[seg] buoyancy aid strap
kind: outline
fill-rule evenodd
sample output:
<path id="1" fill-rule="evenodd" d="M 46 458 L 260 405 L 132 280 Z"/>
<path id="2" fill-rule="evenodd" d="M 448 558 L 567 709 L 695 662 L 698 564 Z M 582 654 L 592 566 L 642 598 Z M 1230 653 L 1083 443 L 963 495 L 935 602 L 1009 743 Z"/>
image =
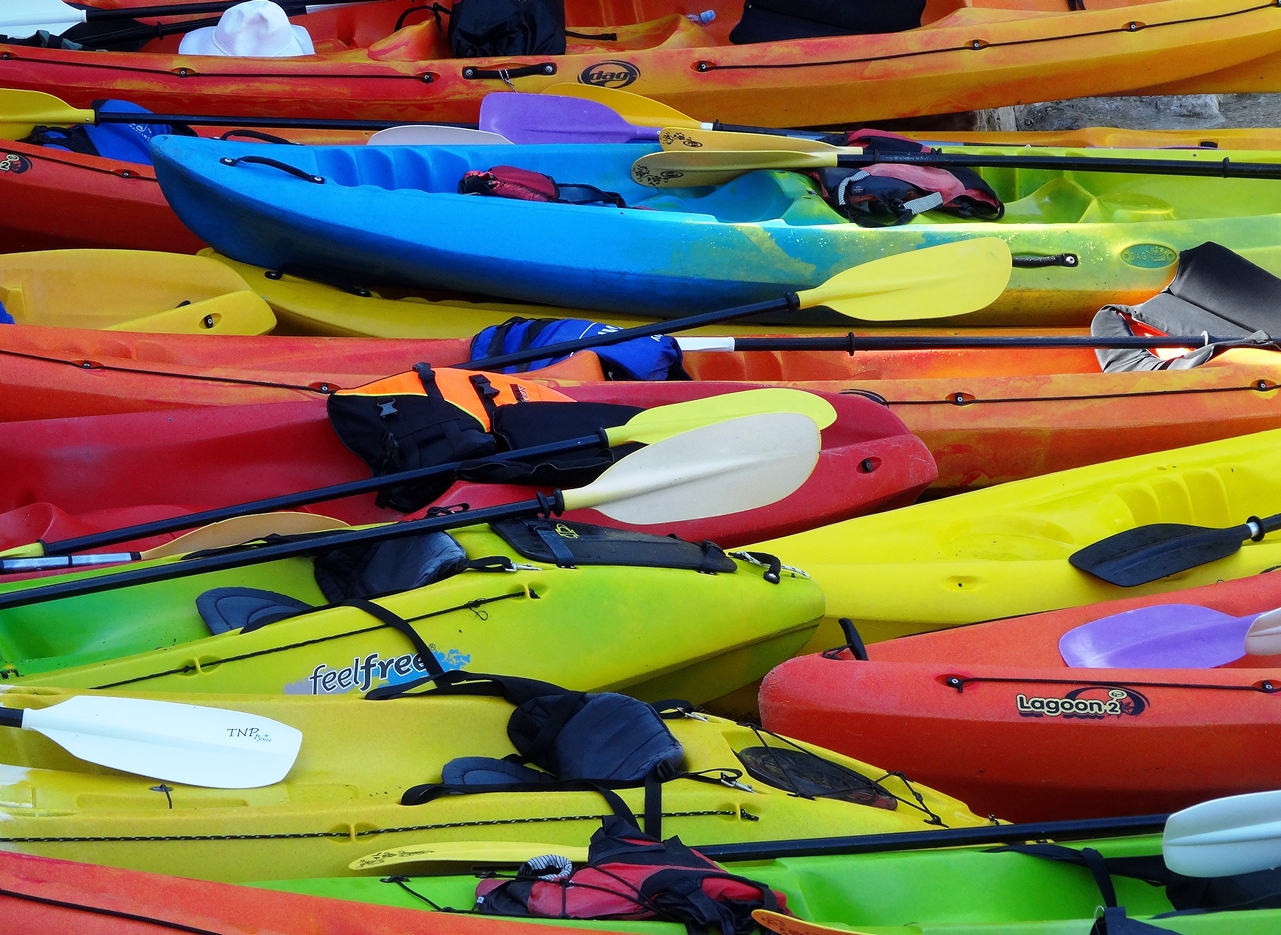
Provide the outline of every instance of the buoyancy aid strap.
<path id="1" fill-rule="evenodd" d="M 1173 877 L 1160 856 L 1123 858 L 1104 858 L 1096 849 L 1085 847 L 1080 849 L 1054 844 L 1025 844 L 992 848 L 987 852 L 1001 852 L 1010 851 L 1050 860 L 1083 866 L 1090 871 L 1107 906 L 1115 908 L 1118 904 L 1114 886 L 1111 878 L 1113 874 L 1140 880 L 1153 885 L 1168 885 Z"/>
<path id="2" fill-rule="evenodd" d="M 564 539 L 552 529 L 542 524 L 533 527 L 535 533 L 538 537 L 551 551 L 558 567 L 569 568 L 576 567 L 574 554 L 567 546 Z"/>

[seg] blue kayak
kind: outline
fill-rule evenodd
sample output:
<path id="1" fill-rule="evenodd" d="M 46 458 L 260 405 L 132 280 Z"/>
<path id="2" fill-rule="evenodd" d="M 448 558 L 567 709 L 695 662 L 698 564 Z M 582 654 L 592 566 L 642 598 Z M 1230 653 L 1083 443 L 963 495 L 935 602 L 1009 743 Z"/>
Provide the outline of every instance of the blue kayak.
<path id="1" fill-rule="evenodd" d="M 799 173 L 758 170 L 717 188 L 654 189 L 631 182 L 632 161 L 657 149 L 648 144 L 438 147 L 286 146 L 167 136 L 152 143 L 156 175 L 175 212 L 200 237 L 233 260 L 359 285 L 390 283 L 667 318 L 778 298 L 786 291 L 811 287 L 850 267 L 889 255 L 974 236 L 1001 236 L 1017 256 L 1042 258 L 1015 269 L 1006 293 L 986 311 L 957 320 L 966 324 L 1081 325 L 1106 303 L 1137 304 L 1168 284 L 1180 252 L 1212 239 L 1273 271 L 1281 271 L 1281 246 L 1276 235 L 1281 205 L 1281 186 L 1269 181 L 1030 170 L 982 170 L 1006 206 L 1001 221 L 967 220 L 929 212 L 900 227 L 866 228 L 848 222 L 820 198 L 811 179 Z M 628 207 L 538 202 L 457 193 L 465 172 L 513 165 L 548 175 L 562 185 L 588 185 L 620 195 Z M 821 309 L 791 323 L 849 323 Z M 1177 158 L 1210 158 L 1197 151 L 1171 151 Z"/>

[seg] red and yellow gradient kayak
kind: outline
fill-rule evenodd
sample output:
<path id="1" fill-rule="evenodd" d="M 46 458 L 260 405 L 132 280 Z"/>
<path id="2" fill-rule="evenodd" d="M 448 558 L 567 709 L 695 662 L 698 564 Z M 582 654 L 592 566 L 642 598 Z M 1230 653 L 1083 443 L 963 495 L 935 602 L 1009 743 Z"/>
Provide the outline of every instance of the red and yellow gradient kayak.
<path id="1" fill-rule="evenodd" d="M 857 753 L 964 799 L 980 814 L 995 813 L 1016 822 L 1167 812 L 1215 797 L 1272 789 L 1277 785 L 1277 746 L 1281 741 L 1281 656 L 1248 656 L 1219 668 L 1068 668 L 1058 650 L 1059 637 L 1071 629 L 1107 616 L 1159 604 L 1199 605 L 1234 616 L 1258 614 L 1281 606 L 1281 574 L 1265 574 L 1193 589 L 1155 594 L 923 634 L 868 645 L 869 662 L 854 659 L 847 650 L 830 657 L 811 655 L 788 660 L 766 677 L 759 697 L 764 726 L 840 751 Z"/>
<path id="2" fill-rule="evenodd" d="M 1092 0 L 1081 10 L 1064 0 L 929 0 L 920 28 L 898 33 L 795 40 L 744 46 L 729 45 L 727 36 L 742 14 L 740 0 L 701 0 L 717 17 L 706 26 L 687 19 L 688 5 L 662 0 L 569 0 L 566 12 L 570 30 L 597 34 L 591 38 L 571 37 L 567 55 L 453 60 L 440 24 L 426 5 L 395 28 L 414 0 L 388 1 L 337 8 L 293 19 L 310 30 L 318 55 L 289 59 L 246 59 L 177 55 L 178 35 L 155 41 L 140 52 L 75 51 L 6 46 L 0 54 L 0 86 L 54 92 L 78 107 L 106 97 L 128 99 L 163 114 L 216 113 L 419 120 L 476 120 L 480 98 L 492 90 L 537 91 L 566 80 L 627 89 L 708 119 L 771 125 L 800 126 L 938 113 L 1130 90 L 1143 85 L 1187 80 L 1208 70 L 1229 68 L 1281 51 L 1281 9 L 1253 0 Z M 150 1 L 104 2 L 103 7 L 140 6 Z"/>

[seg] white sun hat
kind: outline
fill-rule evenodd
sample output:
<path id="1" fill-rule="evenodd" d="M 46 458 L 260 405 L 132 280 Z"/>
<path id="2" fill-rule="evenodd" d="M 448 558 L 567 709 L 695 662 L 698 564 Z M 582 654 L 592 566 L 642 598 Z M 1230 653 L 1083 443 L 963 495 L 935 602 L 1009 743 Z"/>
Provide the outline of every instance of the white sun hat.
<path id="1" fill-rule="evenodd" d="M 186 34 L 179 45 L 179 54 L 249 57 L 286 57 L 314 54 L 314 45 L 305 27 L 290 24 L 284 9 L 270 0 L 248 0 L 225 11 L 216 26 L 197 29 Z"/>

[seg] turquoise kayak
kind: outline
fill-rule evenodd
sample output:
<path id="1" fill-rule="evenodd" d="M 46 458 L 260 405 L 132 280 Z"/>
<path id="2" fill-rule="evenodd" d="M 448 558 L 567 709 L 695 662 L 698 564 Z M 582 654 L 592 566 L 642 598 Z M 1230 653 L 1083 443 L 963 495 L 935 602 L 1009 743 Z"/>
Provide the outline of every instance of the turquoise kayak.
<path id="1" fill-rule="evenodd" d="M 392 283 L 663 317 L 777 299 L 790 290 L 815 286 L 843 270 L 885 256 L 975 236 L 1000 236 L 1009 243 L 1017 265 L 1004 296 L 986 311 L 956 320 L 965 324 L 1082 325 L 1106 302 L 1138 303 L 1162 289 L 1173 275 L 1178 252 L 1212 239 L 1273 271 L 1281 271 L 1280 186 L 1270 181 L 1011 169 L 981 170 L 1006 207 L 1001 221 L 973 221 L 929 212 L 900 227 L 864 228 L 847 221 L 816 194 L 814 181 L 800 173 L 760 170 L 715 188 L 657 189 L 636 185 L 629 175 L 633 161 L 656 147 L 636 144 L 452 147 L 280 146 L 169 136 L 152 144 L 156 175 L 176 213 L 198 236 L 232 259 L 274 269 L 320 272 L 323 279 L 361 285 Z M 628 207 L 539 202 L 457 193 L 465 173 L 498 165 L 512 165 L 620 195 Z M 821 310 L 775 319 L 794 324 L 841 321 Z M 1213 151 L 1171 150 L 1162 157 L 1191 161 L 1214 159 Z M 1276 154 L 1236 154 L 1240 159 L 1276 160 Z"/>

